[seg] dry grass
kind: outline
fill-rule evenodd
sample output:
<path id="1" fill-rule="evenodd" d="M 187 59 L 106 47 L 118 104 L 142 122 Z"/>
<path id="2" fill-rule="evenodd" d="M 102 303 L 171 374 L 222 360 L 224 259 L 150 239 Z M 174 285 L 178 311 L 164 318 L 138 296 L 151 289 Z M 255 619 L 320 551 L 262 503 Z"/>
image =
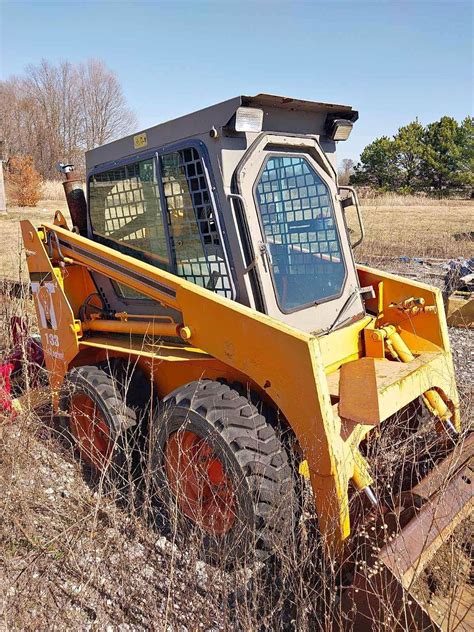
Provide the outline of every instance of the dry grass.
<path id="1" fill-rule="evenodd" d="M 362 210 L 366 234 L 365 239 L 356 252 L 357 259 L 361 261 L 379 258 L 405 256 L 409 257 L 450 259 L 460 257 L 468 258 L 474 256 L 474 201 L 446 200 L 439 201 L 430 199 L 416 198 L 406 199 L 395 196 L 362 201 Z M 354 221 L 351 216 L 351 226 Z"/>
<path id="2" fill-rule="evenodd" d="M 277 552 L 275 563 L 267 567 L 250 563 L 243 569 L 227 570 L 225 549 L 214 567 L 200 560 L 201 537 L 198 531 L 183 542 L 170 506 L 171 519 L 154 526 L 144 508 L 153 505 L 153 496 L 141 497 L 139 503 L 132 490 L 135 478 L 125 496 L 109 486 L 105 478 L 91 477 L 89 470 L 74 457 L 74 452 L 61 438 L 47 410 L 40 419 L 29 407 L 13 425 L 0 421 L 0 482 L 2 493 L 0 500 L 0 625 L 7 630 L 83 629 L 156 630 L 211 630 L 331 631 L 342 628 L 344 617 L 339 600 L 339 579 L 324 559 L 322 542 L 317 537 L 310 489 L 304 492 L 305 503 L 294 544 Z M 446 625 L 459 605 L 459 589 L 468 585 L 469 561 L 466 552 L 466 533 L 447 541 L 442 553 L 443 573 L 438 573 L 435 562 L 429 567 L 430 577 L 438 577 L 437 589 L 424 577 L 415 586 L 419 600 L 451 631 L 457 628 Z M 351 499 L 351 508 L 360 518 L 352 561 L 363 569 L 367 552 L 375 552 L 391 539 L 390 527 L 384 532 L 385 517 L 376 513 L 369 515 L 357 494 Z M 377 461 L 380 482 L 414 450 L 415 440 L 395 444 L 393 433 L 383 438 Z M 412 598 L 407 594 L 400 610 L 385 600 L 373 611 L 374 631 L 393 629 L 395 620 L 403 626 L 405 609 Z M 377 582 L 377 566 L 365 567 L 370 581 Z M 377 525 L 384 538 L 373 543 L 373 528 Z M 347 621 L 344 630 L 353 630 Z"/>
<path id="3" fill-rule="evenodd" d="M 392 192 L 377 194 L 372 191 L 362 191 L 358 194 L 364 206 L 368 206 L 381 204 L 385 206 L 413 206 L 417 207 L 422 206 L 449 206 L 457 202 L 468 202 L 469 200 L 465 197 L 449 197 L 439 198 L 422 193 L 415 195 L 402 195 L 398 193 Z"/>
<path id="4" fill-rule="evenodd" d="M 61 180 L 45 180 L 42 185 L 42 194 L 41 198 L 44 200 L 64 200 L 64 189 Z"/>
<path id="5" fill-rule="evenodd" d="M 121 499 L 105 492 L 100 484 L 87 484 L 70 452 L 61 447 L 55 432 L 47 427 L 34 414 L 27 414 L 12 427 L 5 428 L 0 444 L 2 452 L 0 467 L 2 526 L 0 530 L 0 628 L 7 630 L 76 630 L 91 629 L 102 630 L 121 625 L 123 630 L 209 629 L 221 618 L 216 595 L 205 594 L 198 582 L 204 583 L 196 569 L 200 569 L 196 559 L 183 559 L 176 547 L 151 529 L 136 514 L 121 507 Z M 166 606 L 171 592 L 172 608 Z"/>
<path id="6" fill-rule="evenodd" d="M 41 199 L 37 206 L 24 208 L 8 205 L 6 215 L 0 214 L 0 227 L 3 245 L 0 251 L 0 279 L 19 280 L 27 280 L 28 276 L 24 259 L 20 255 L 22 248 L 22 243 L 20 227 L 20 221 L 27 218 L 36 226 L 53 221 L 54 212 L 59 209 L 66 218 L 70 217 L 66 202 L 63 195 L 57 199 Z"/>
<path id="7" fill-rule="evenodd" d="M 0 629 L 11 630 L 145 630 L 214 630 L 299 630 L 333 630 L 342 624 L 337 580 L 324 558 L 311 506 L 311 490 L 304 490 L 304 508 L 294 545 L 279 553 L 269 572 L 255 564 L 231 572 L 222 565 L 213 567 L 201 562 L 199 532 L 184 544 L 180 539 L 173 522 L 150 523 L 151 496 L 135 494 L 136 480 L 129 488 L 134 492 L 124 498 L 102 478 L 93 478 L 77 459 L 72 448 L 60 440 L 58 428 L 46 407 L 41 418 L 35 411 L 27 389 L 24 412 L 13 425 L 0 417 Z M 472 203 L 403 205 L 381 204 L 364 203 L 368 242 L 359 250 L 358 259 L 379 256 L 420 256 L 420 249 L 429 256 L 454 256 L 451 247 L 457 244 L 463 257 L 472 252 L 472 242 L 456 242 L 451 234 L 467 230 L 472 219 Z M 416 589 L 418 595 L 449 631 L 455 629 L 450 622 L 454 610 L 458 607 L 460 585 L 469 587 L 465 532 L 448 540 L 439 556 L 444 564 L 438 591 L 433 589 L 434 562 Z M 382 482 L 399 471 L 401 463 L 409 463 L 416 442 L 413 436 L 401 446 L 397 425 L 395 435 L 384 435 L 374 457 L 382 492 Z M 5 238 L 12 245 L 18 219 L 28 216 L 35 224 L 50 220 L 55 208 L 65 211 L 65 204 L 44 202 L 37 209 L 9 209 L 9 216 L 0 220 Z M 31 301 L 26 299 L 2 300 L 0 314 L 0 360 L 11 346 L 8 324 L 10 316 L 27 314 L 33 324 Z M 393 629 L 395 620 L 403 621 L 404 613 L 386 603 L 372 618 L 381 622 L 374 630 Z M 354 557 L 361 563 L 374 521 L 359 528 Z M 19 269 L 18 251 L 6 253 L 11 260 L 0 272 L 11 278 L 23 278 L 25 270 Z M 463 388 L 462 412 L 467 423 L 473 407 L 471 390 Z M 363 514 L 366 508 L 354 494 L 351 507 Z M 420 226 L 432 222 L 432 233 L 420 231 Z M 386 222 L 398 218 L 395 227 Z M 374 568 L 369 577 L 377 578 Z"/>

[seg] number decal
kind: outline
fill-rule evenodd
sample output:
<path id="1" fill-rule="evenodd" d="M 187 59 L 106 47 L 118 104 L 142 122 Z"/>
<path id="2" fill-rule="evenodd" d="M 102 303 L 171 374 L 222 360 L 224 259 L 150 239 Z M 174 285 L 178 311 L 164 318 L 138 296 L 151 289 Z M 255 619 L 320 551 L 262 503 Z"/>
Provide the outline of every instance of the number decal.
<path id="1" fill-rule="evenodd" d="M 47 336 L 48 342 L 51 346 L 56 347 L 60 346 L 59 345 L 59 338 L 58 336 L 54 334 L 48 333 Z"/>

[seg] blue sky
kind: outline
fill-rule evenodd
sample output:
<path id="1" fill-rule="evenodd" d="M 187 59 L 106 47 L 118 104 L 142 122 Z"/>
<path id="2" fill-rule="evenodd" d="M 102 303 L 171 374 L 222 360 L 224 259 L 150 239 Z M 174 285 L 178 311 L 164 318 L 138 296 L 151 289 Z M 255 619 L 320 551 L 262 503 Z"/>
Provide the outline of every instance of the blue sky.
<path id="1" fill-rule="evenodd" d="M 459 119 L 473 113 L 473 3 L 460 0 L 445 2 L 423 0 L 326 2 L 280 1 L 157 1 L 129 0 L 36 2 L 0 0 L 1 40 L 1 78 L 21 73 L 24 67 L 41 59 L 81 61 L 89 57 L 101 58 L 118 74 L 128 101 L 136 113 L 140 129 L 239 94 L 267 92 L 313 100 L 349 104 L 360 111 L 360 118 L 349 141 L 339 147 L 339 158 L 356 158 L 365 145 L 377 136 L 395 133 L 398 127 L 418 117 L 421 122 L 428 123 L 447 113 Z"/>

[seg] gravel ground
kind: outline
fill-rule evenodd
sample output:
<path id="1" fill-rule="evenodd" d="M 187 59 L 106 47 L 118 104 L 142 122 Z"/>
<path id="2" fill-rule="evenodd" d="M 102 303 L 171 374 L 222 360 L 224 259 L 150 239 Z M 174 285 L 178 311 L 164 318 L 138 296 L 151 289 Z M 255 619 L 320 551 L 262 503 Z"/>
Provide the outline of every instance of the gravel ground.
<path id="1" fill-rule="evenodd" d="M 214 630 L 224 628 L 217 573 L 152 530 L 146 528 L 141 520 L 120 509 L 117 504 L 86 484 L 79 467 L 66 452 L 60 453 L 57 442 L 33 420 L 22 420 L 21 426 L 5 428 L 0 444 L 0 486 L 2 490 L 0 505 L 3 526 L 0 530 L 0 630 L 98 630 L 122 632 L 148 630 Z"/>
<path id="2" fill-rule="evenodd" d="M 474 388 L 474 329 L 461 329 L 450 327 L 449 333 L 459 392 L 468 399 L 469 396 L 471 405 L 473 404 Z M 473 411 L 471 409 L 471 416 Z"/>

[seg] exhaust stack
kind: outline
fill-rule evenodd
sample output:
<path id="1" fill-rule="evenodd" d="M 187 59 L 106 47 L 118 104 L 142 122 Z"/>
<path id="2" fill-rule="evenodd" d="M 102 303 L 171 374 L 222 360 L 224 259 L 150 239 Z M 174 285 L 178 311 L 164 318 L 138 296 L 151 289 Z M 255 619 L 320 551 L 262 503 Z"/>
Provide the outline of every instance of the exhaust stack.
<path id="1" fill-rule="evenodd" d="M 80 235 L 87 236 L 87 206 L 84 192 L 81 180 L 75 177 L 74 170 L 74 165 L 59 163 L 58 168 L 60 172 L 64 174 L 66 179 L 62 182 L 67 202 L 73 225 L 78 229 Z"/>

